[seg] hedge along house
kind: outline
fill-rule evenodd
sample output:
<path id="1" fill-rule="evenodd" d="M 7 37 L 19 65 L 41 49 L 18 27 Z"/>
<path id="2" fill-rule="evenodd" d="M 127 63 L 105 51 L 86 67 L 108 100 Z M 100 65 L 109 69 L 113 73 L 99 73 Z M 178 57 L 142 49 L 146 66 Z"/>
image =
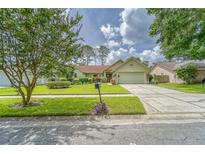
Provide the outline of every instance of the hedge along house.
<path id="1" fill-rule="evenodd" d="M 184 81 L 178 78 L 176 72 L 177 69 L 183 67 L 184 67 L 190 64 L 194 64 L 197 65 L 198 70 L 198 74 L 194 82 L 196 82 L 200 83 L 204 81 L 205 83 L 205 62 L 203 61 L 193 61 L 189 60 L 191 61 L 175 62 L 164 62 L 158 63 L 151 69 L 150 74 L 150 75 L 159 77 L 159 78 L 163 76 L 165 77 L 166 75 L 166 81 L 163 82 L 178 83 L 183 83 Z"/>
<path id="2" fill-rule="evenodd" d="M 80 78 L 81 77 L 106 77 L 108 82 L 113 81 L 116 83 L 124 84 L 123 83 L 127 84 L 132 83 L 147 83 L 148 81 L 148 75 L 149 69 L 147 65 L 142 62 L 139 59 L 133 57 L 129 58 L 125 61 L 119 60 L 111 65 L 109 67 L 108 65 L 104 66 L 92 66 L 94 65 L 88 66 L 76 66 L 76 70 L 74 72 L 74 77 Z"/>

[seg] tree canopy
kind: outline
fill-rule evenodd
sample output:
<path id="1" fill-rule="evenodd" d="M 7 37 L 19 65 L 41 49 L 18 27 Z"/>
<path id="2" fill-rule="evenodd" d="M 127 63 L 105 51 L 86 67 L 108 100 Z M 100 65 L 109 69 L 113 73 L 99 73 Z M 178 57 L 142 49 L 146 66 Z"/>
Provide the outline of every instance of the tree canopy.
<path id="1" fill-rule="evenodd" d="M 175 8 L 177 9 L 148 9 L 148 13 L 155 16 L 155 18 L 151 26 L 150 27 L 150 35 L 154 37 L 154 36 L 158 38 L 157 42 L 161 46 L 162 52 L 165 56 L 166 58 L 170 59 L 174 58 L 183 59 L 197 59 L 202 60 L 200 59 L 205 59 L 205 9 L 179 9 Z"/>
<path id="2" fill-rule="evenodd" d="M 62 9 L 0 9 L 0 69 L 3 70 L 13 86 L 17 88 L 22 97 L 24 105 L 28 104 L 30 100 L 32 92 L 35 87 L 38 78 L 58 69 L 63 68 L 62 66 L 68 66 L 72 60 L 73 56 L 75 56 L 77 51 L 80 46 L 80 40 L 79 33 L 81 26 L 79 23 L 83 16 L 77 15 L 71 16 L 70 11 L 72 10 Z M 25 89 L 25 93 L 23 89 Z"/>

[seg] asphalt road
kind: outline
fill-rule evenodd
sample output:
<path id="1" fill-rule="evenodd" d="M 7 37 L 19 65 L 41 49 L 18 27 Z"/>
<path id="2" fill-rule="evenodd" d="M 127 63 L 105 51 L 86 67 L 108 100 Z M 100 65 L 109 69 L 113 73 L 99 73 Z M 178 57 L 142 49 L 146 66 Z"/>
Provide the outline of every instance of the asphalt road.
<path id="1" fill-rule="evenodd" d="M 172 120 L 146 120 L 142 118 L 135 120 L 131 119 L 127 120 L 123 119 L 107 120 L 103 122 L 94 120 L 85 120 L 81 122 L 78 120 L 76 123 L 76 119 L 72 119 L 68 120 L 64 119 L 35 119 L 30 119 L 22 120 L 16 119 L 18 120 L 12 119 L 13 120 L 3 119 L 0 120 L 0 144 L 39 144 L 43 145 L 47 144 L 51 145 L 60 144 L 79 144 L 77 145 L 87 144 L 91 145 L 96 144 L 113 144 L 117 145 L 121 144 L 125 145 L 134 144 L 205 144 L 205 119 L 194 119 Z"/>

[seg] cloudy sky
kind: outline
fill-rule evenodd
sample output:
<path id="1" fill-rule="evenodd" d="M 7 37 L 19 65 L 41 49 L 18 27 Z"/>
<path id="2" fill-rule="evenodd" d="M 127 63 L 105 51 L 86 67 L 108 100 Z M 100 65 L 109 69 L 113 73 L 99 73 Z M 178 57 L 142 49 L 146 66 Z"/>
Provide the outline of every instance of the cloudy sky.
<path id="1" fill-rule="evenodd" d="M 160 49 L 156 42 L 156 38 L 150 37 L 148 33 L 150 25 L 155 17 L 148 15 L 146 9 L 74 9 L 77 11 L 82 15 L 83 15 L 81 35 L 84 39 L 86 44 L 90 45 L 94 47 L 101 45 L 105 45 L 110 48 L 111 51 L 107 59 L 107 63 L 112 63 L 119 59 L 125 59 L 131 56 L 135 56 L 140 58 L 141 60 L 146 61 L 155 62 L 159 61 L 163 59 L 163 57 L 160 53 Z"/>

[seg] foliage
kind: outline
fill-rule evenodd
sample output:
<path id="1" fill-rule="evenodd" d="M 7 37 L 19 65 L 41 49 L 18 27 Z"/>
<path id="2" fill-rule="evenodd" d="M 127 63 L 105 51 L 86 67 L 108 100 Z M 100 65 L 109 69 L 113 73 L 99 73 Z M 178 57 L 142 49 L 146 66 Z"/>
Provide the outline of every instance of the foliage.
<path id="1" fill-rule="evenodd" d="M 80 80 L 78 79 L 80 78 L 74 78 L 72 82 L 72 84 L 81 84 Z"/>
<path id="2" fill-rule="evenodd" d="M 103 102 L 101 103 L 97 103 L 93 110 L 94 114 L 99 115 L 107 115 L 109 112 L 107 105 Z"/>
<path id="3" fill-rule="evenodd" d="M 79 79 L 82 84 L 88 83 L 88 78 L 86 77 L 82 77 L 80 78 Z"/>
<path id="4" fill-rule="evenodd" d="M 107 57 L 110 52 L 110 48 L 109 50 L 106 46 L 101 46 L 96 50 L 98 51 L 98 55 L 100 59 L 101 63 L 101 65 L 104 65 Z"/>
<path id="5" fill-rule="evenodd" d="M 189 84 L 193 82 L 193 80 L 197 77 L 198 73 L 197 66 L 193 64 L 190 64 L 186 66 L 178 69 L 176 71 L 178 77 L 184 81 Z"/>
<path id="6" fill-rule="evenodd" d="M 148 13 L 155 16 L 154 21 L 150 27 L 150 35 L 153 36 L 157 37 L 157 41 L 161 47 L 162 51 L 166 58 L 170 59 L 174 58 L 183 59 L 205 59 L 205 9 L 182 9 L 176 8 L 174 9 L 148 9 Z"/>
<path id="7" fill-rule="evenodd" d="M 69 88 L 71 84 L 71 82 L 69 81 L 54 81 L 52 82 L 48 82 L 47 85 L 49 89 L 56 89 Z"/>
<path id="8" fill-rule="evenodd" d="M 105 77 L 101 77 L 100 81 L 103 83 L 107 83 L 107 78 Z"/>
<path id="9" fill-rule="evenodd" d="M 149 75 L 148 77 L 149 83 L 152 83 L 154 78 L 152 75 Z"/>
<path id="10" fill-rule="evenodd" d="M 70 10 L 64 9 L 0 9 L 0 69 L 3 70 L 13 86 L 17 88 L 22 97 L 23 103 L 25 105 L 29 104 L 30 99 L 33 91 L 36 85 L 38 78 L 42 76 L 48 76 L 49 73 L 53 75 L 60 70 L 65 68 L 65 66 L 70 66 L 72 59 L 76 54 L 81 45 L 79 43 L 80 39 L 79 34 L 81 26 L 79 23 L 82 17 L 77 14 L 75 16 L 70 14 Z"/>
<path id="11" fill-rule="evenodd" d="M 92 78 L 88 78 L 88 83 L 93 83 L 93 79 Z"/>
<path id="12" fill-rule="evenodd" d="M 68 81 L 67 78 L 62 77 L 58 80 L 63 81 Z"/>
<path id="13" fill-rule="evenodd" d="M 89 63 L 93 60 L 94 52 L 92 47 L 88 45 L 84 45 L 83 47 L 82 45 L 82 58 L 83 64 L 88 65 L 89 65 Z"/>

